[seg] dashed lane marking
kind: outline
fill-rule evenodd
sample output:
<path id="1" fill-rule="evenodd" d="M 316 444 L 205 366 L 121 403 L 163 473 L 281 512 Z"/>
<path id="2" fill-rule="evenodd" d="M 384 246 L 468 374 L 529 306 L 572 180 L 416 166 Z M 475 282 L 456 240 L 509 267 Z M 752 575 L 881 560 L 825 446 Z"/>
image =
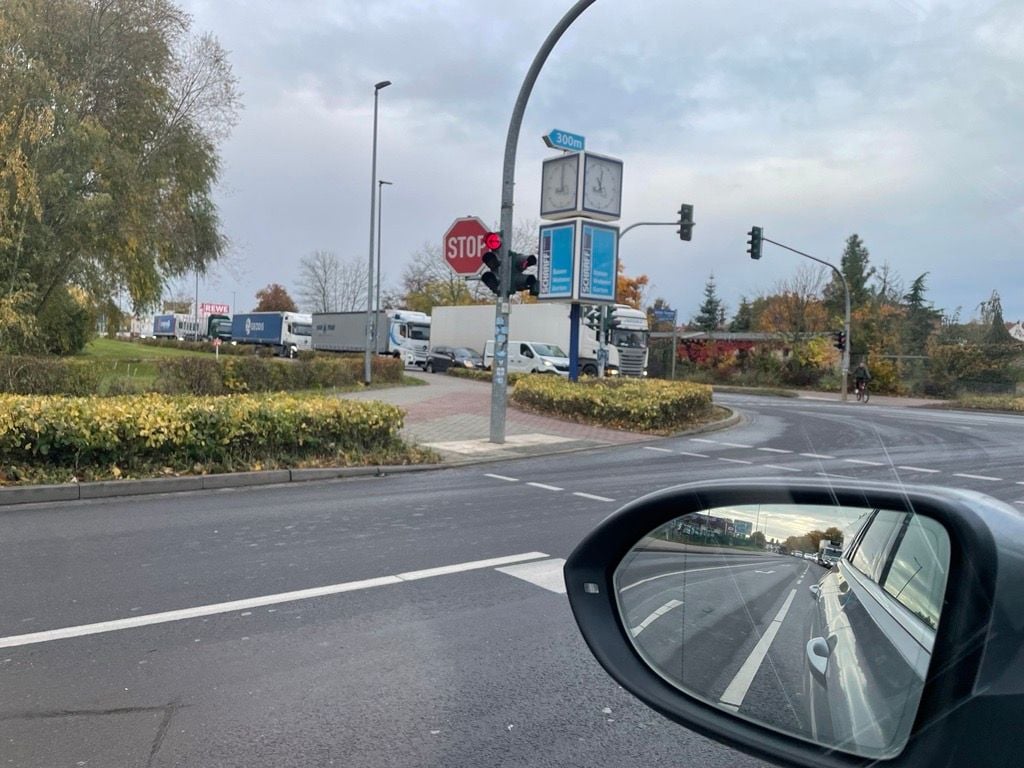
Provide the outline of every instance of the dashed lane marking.
<path id="1" fill-rule="evenodd" d="M 842 460 L 846 462 L 870 466 L 885 466 L 885 462 L 881 462 L 859 459 L 851 459 L 847 458 Z"/>
<path id="2" fill-rule="evenodd" d="M 754 447 L 750 445 L 728 442 L 721 441 L 720 444 L 726 446 L 736 448 L 745 449 L 749 449 Z"/>
<path id="3" fill-rule="evenodd" d="M 630 628 L 630 632 L 633 637 L 636 637 L 655 621 L 666 613 L 679 606 L 683 605 L 683 602 L 676 599 L 672 599 L 654 611 L 636 626 Z"/>
<path id="4" fill-rule="evenodd" d="M 719 457 L 719 461 L 738 464 L 747 465 L 752 465 L 753 463 L 752 461 L 736 459 L 721 457 Z"/>
<path id="5" fill-rule="evenodd" d="M 660 452 L 673 453 L 670 449 L 648 446 L 644 446 L 643 449 L 651 451 Z"/>
<path id="6" fill-rule="evenodd" d="M 700 458 L 709 458 L 711 457 L 707 454 L 692 452 L 682 451 L 677 452 L 681 455 Z"/>
<path id="7" fill-rule="evenodd" d="M 527 482 L 526 484 L 530 486 L 546 490 L 553 491 L 563 491 L 564 488 L 546 484 L 535 482 Z"/>
<path id="8" fill-rule="evenodd" d="M 791 450 L 781 449 L 766 447 L 760 447 L 756 449 L 764 452 L 776 453 L 781 454 L 790 454 L 794 452 Z"/>
<path id="9" fill-rule="evenodd" d="M 695 442 L 709 444 L 718 444 L 718 441 L 707 439 L 695 438 L 691 438 L 691 442 Z"/>
<path id="10" fill-rule="evenodd" d="M 15 647 L 178 621 L 200 617 L 248 610 L 254 608 L 315 598 L 463 572 L 508 565 L 548 557 L 544 552 L 529 552 L 520 554 L 492 558 L 318 587 L 157 613 L 13 636 L 0 637 L 0 648 Z"/>
<path id="11" fill-rule="evenodd" d="M 803 470 L 797 468 L 789 467 L 778 465 L 771 465 L 765 464 L 764 467 L 768 469 L 772 469 L 785 471 L 792 472 L 802 472 Z"/>
<path id="12" fill-rule="evenodd" d="M 573 495 L 583 498 L 604 502 L 614 502 L 615 499 L 592 494 L 587 493 L 583 492 L 573 492 Z"/>
<path id="13" fill-rule="evenodd" d="M 511 482 L 519 482 L 519 479 L 502 475 L 489 473 L 485 473 L 485 476 L 495 479 Z"/>
<path id="14" fill-rule="evenodd" d="M 805 457 L 819 459 L 834 459 L 834 456 L 814 453 L 801 453 L 798 455 Z"/>
<path id="15" fill-rule="evenodd" d="M 856 480 L 856 478 L 849 476 L 841 475 L 836 473 L 822 472 L 817 472 L 816 475 L 821 477 L 842 479 L 851 480 Z"/>
<path id="16" fill-rule="evenodd" d="M 933 474 L 942 472 L 941 470 L 917 467 L 913 466 L 900 465 L 896 468 L 903 470 L 915 472 Z"/>
<path id="17" fill-rule="evenodd" d="M 965 473 L 954 473 L 954 476 L 963 478 L 998 482 L 1003 480 L 1001 478 L 990 476 L 980 475 Z"/>

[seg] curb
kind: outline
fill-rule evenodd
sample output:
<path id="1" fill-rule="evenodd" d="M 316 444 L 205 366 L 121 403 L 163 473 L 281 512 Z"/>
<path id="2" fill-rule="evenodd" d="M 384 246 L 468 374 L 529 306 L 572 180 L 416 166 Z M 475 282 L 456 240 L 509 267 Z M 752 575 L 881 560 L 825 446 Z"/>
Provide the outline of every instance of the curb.
<path id="1" fill-rule="evenodd" d="M 719 431 L 734 426 L 742 421 L 740 414 L 724 406 L 718 405 L 732 414 L 728 418 L 665 437 L 655 436 L 629 443 L 596 445 L 517 456 L 492 456 L 438 464 L 400 465 L 376 465 L 357 467 L 303 468 L 131 480 L 123 480 L 0 488 L 0 508 L 35 503 L 47 503 L 206 490 L 211 490 L 318 481 L 371 476 L 384 477 L 390 475 L 449 469 L 470 465 L 535 458 L 546 455 L 573 453 L 649 443 L 669 438 Z"/>

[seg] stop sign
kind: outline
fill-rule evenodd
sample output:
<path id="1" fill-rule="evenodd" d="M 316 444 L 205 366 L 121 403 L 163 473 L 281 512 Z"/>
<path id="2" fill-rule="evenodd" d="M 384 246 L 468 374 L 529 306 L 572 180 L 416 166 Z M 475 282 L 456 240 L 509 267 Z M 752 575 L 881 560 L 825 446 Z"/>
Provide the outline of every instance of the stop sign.
<path id="1" fill-rule="evenodd" d="M 445 263 L 458 275 L 473 276 L 480 274 L 484 268 L 482 258 L 487 249 L 485 238 L 490 231 L 479 217 L 463 217 L 455 220 L 443 236 L 442 252 Z"/>

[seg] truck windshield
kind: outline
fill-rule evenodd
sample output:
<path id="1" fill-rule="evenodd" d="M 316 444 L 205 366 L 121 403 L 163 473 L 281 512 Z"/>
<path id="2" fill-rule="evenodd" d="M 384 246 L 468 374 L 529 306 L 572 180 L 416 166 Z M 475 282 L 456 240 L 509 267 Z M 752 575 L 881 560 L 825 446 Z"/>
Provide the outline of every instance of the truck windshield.
<path id="1" fill-rule="evenodd" d="M 646 333 L 641 331 L 634 331 L 617 329 L 613 331 L 612 338 L 612 344 L 617 347 L 645 348 L 647 346 L 646 339 Z"/>
<path id="2" fill-rule="evenodd" d="M 430 339 L 430 325 L 422 324 L 412 324 L 410 323 L 408 327 L 408 334 L 410 339 L 417 340 L 423 340 L 425 341 Z"/>
<path id="3" fill-rule="evenodd" d="M 553 357 L 567 357 L 566 353 L 558 346 L 545 344 L 536 343 L 532 345 L 539 355 Z"/>
<path id="4" fill-rule="evenodd" d="M 300 324 L 296 323 L 291 325 L 291 331 L 294 335 L 303 336 L 312 336 L 312 324 Z"/>

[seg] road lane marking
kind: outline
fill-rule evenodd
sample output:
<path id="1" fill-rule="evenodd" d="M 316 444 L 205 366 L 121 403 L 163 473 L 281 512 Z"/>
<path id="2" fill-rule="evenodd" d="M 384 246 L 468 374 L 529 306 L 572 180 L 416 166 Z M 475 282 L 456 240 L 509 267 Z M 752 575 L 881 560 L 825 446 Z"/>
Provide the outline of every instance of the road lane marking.
<path id="1" fill-rule="evenodd" d="M 498 557 L 330 585 L 163 612 L 19 635 L 0 637 L 0 648 L 15 647 L 178 621 L 333 595 L 467 571 L 491 568 L 548 557 L 544 552 L 530 552 L 521 554 Z"/>
<path id="2" fill-rule="evenodd" d="M 750 445 L 722 441 L 720 444 L 726 446 L 735 448 L 748 449 L 754 447 Z"/>
<path id="3" fill-rule="evenodd" d="M 805 457 L 819 459 L 834 459 L 834 456 L 814 453 L 801 453 L 798 455 Z"/>
<path id="4" fill-rule="evenodd" d="M 842 460 L 846 462 L 870 466 L 887 466 L 882 462 L 858 459 L 851 459 L 847 458 Z"/>
<path id="5" fill-rule="evenodd" d="M 856 478 L 835 473 L 823 472 L 816 472 L 815 474 L 822 477 L 854 480 L 858 478 Z"/>
<path id="6" fill-rule="evenodd" d="M 963 478 L 980 480 L 993 481 L 1002 481 L 1002 478 L 995 477 L 991 476 L 980 475 L 965 473 L 954 473 L 954 476 Z"/>
<path id="7" fill-rule="evenodd" d="M 599 501 L 606 502 L 614 502 L 615 500 L 611 498 L 601 496 L 582 492 L 573 492 L 573 495 L 583 498 Z"/>
<path id="8" fill-rule="evenodd" d="M 915 472 L 925 473 L 932 474 L 941 472 L 941 470 L 917 467 L 904 465 L 901 465 L 896 468 L 903 470 Z"/>
<path id="9" fill-rule="evenodd" d="M 565 559 L 554 558 L 544 560 L 497 568 L 496 570 L 558 594 L 565 594 L 566 590 L 563 573 Z"/>
<path id="10" fill-rule="evenodd" d="M 739 710 L 756 674 L 768 652 L 769 648 L 789 610 L 796 593 L 796 589 L 792 589 L 778 613 L 751 652 L 720 698 L 720 703 L 735 711 Z"/>
<path id="11" fill-rule="evenodd" d="M 623 587 L 618 591 L 624 592 L 646 583 L 670 576 L 731 568 L 757 566 L 761 566 L 774 564 L 778 561 L 773 560 L 742 563 L 718 566 L 673 571 L 657 575 L 643 579 Z"/>
<path id="12" fill-rule="evenodd" d="M 764 574 L 769 574 L 774 573 L 774 570 L 770 570 L 764 571 L 760 570 L 756 570 L 755 573 Z"/>
<path id="13" fill-rule="evenodd" d="M 747 465 L 752 465 L 753 463 L 752 461 L 736 459 L 721 457 L 719 457 L 719 460 L 724 462 L 740 464 Z"/>
<path id="14" fill-rule="evenodd" d="M 644 446 L 643 449 L 651 451 L 671 453 L 672 451 L 669 449 L 658 447 L 648 446 Z"/>
<path id="15" fill-rule="evenodd" d="M 695 453 L 696 452 L 679 451 L 678 453 L 681 455 L 702 458 L 710 458 L 709 454 Z"/>
<path id="16" fill-rule="evenodd" d="M 791 450 L 780 449 L 767 447 L 760 447 L 756 449 L 764 452 L 776 453 L 781 454 L 790 454 L 794 452 Z"/>
<path id="17" fill-rule="evenodd" d="M 692 442 L 696 442 L 708 444 L 718 444 L 718 441 L 714 440 L 697 438 L 691 438 L 690 441 Z"/>
<path id="18" fill-rule="evenodd" d="M 789 467 L 778 465 L 773 465 L 765 464 L 764 467 L 766 468 L 785 471 L 794 472 L 802 472 L 803 470 L 796 468 Z"/>
<path id="19" fill-rule="evenodd" d="M 1013 503 L 1024 505 L 1024 500 L 1017 500 Z"/>
<path id="20" fill-rule="evenodd" d="M 530 486 L 546 490 L 553 491 L 563 491 L 563 488 L 551 485 L 535 482 L 527 482 L 526 484 Z"/>
<path id="21" fill-rule="evenodd" d="M 637 636 L 647 628 L 651 624 L 666 613 L 677 607 L 683 605 L 682 601 L 676 599 L 672 599 L 657 609 L 648 616 L 639 624 L 630 628 L 630 632 L 633 637 Z"/>
<path id="22" fill-rule="evenodd" d="M 485 473 L 485 476 L 495 479 L 511 482 L 519 482 L 518 478 L 515 478 L 502 475 L 489 473 Z"/>

